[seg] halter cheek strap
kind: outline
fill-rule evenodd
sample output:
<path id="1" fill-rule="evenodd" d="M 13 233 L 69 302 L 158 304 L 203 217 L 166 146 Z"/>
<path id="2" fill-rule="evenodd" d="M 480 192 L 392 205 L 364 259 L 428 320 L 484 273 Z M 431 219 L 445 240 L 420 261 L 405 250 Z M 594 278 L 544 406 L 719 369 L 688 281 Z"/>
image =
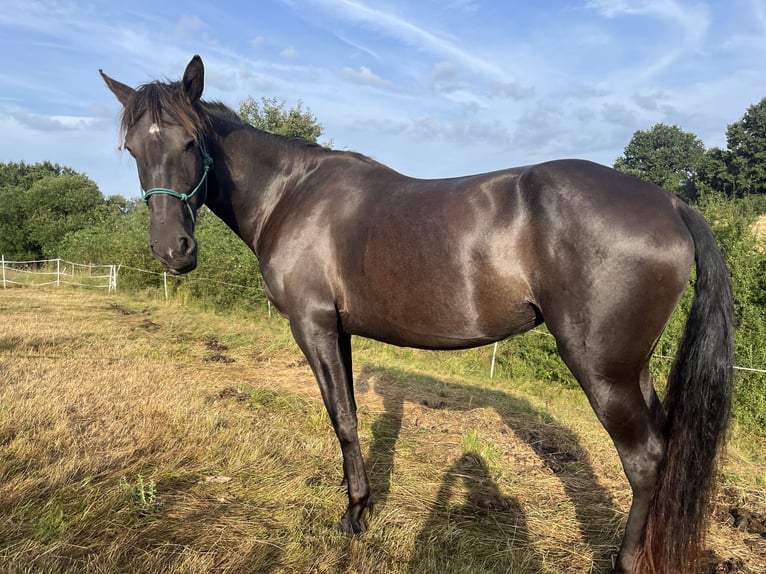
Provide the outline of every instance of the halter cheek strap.
<path id="1" fill-rule="evenodd" d="M 203 203 L 206 199 L 207 195 L 207 179 L 208 173 L 213 165 L 213 160 L 207 151 L 204 139 L 200 137 L 199 144 L 203 162 L 203 174 L 199 182 L 189 194 L 179 193 L 171 189 L 161 187 L 157 187 L 144 191 L 142 188 L 141 200 L 148 205 L 148 198 L 154 195 L 168 195 L 176 198 L 182 201 L 186 206 L 190 214 L 192 221 L 195 222 L 195 217 L 194 212 L 188 201 L 194 197 L 204 184 L 204 190 Z"/>

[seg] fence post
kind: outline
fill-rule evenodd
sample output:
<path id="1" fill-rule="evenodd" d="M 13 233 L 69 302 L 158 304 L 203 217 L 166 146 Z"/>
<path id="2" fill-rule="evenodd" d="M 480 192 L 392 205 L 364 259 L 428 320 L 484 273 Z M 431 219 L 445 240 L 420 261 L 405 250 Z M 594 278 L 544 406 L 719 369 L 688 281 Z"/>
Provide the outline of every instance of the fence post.
<path id="1" fill-rule="evenodd" d="M 6 279 L 5 264 L 4 255 L 1 256 L 2 262 L 2 277 L 3 289 L 6 289 Z"/>
<path id="2" fill-rule="evenodd" d="M 61 259 L 56 259 L 57 264 L 56 283 L 57 287 L 61 286 L 60 285 L 60 269 Z"/>

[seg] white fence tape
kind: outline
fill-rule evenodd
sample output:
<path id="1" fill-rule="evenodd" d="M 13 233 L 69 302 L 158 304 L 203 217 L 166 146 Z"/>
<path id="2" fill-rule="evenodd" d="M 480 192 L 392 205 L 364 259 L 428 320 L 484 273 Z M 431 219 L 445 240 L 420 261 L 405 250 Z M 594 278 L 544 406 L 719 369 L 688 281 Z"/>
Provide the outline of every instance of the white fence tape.
<path id="1" fill-rule="evenodd" d="M 124 269 L 163 277 L 163 283 L 165 299 L 168 299 L 167 273 L 150 271 L 128 266 L 116 265 L 99 265 L 75 263 L 59 259 L 28 261 L 6 261 L 4 256 L 0 256 L 0 266 L 2 270 L 2 286 L 4 290 L 9 285 L 24 285 L 41 286 L 67 284 L 76 286 L 98 288 L 105 288 L 112 292 L 117 290 L 117 278 L 119 270 Z M 195 277 L 194 280 L 245 289 L 255 288 L 202 277 Z M 16 275 L 38 275 L 44 278 L 42 282 L 26 281 L 15 281 L 7 277 Z M 496 358 L 499 343 L 494 343 L 490 369 L 490 378 L 494 377 Z M 766 374 L 766 370 L 747 367 L 734 366 L 734 370 Z M 535 329 L 530 332 L 551 337 L 549 333 Z M 673 359 L 662 355 L 654 355 L 658 358 L 667 359 Z M 271 305 L 268 301 L 269 311 L 271 317 Z M 55 264 L 55 270 L 52 270 L 52 264 Z"/>

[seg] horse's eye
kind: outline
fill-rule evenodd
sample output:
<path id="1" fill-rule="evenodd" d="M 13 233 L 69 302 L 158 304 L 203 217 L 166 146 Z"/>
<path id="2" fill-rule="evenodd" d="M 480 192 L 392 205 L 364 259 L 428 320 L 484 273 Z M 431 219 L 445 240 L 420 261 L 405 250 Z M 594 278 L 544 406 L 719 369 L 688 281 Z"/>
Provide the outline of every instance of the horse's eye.
<path id="1" fill-rule="evenodd" d="M 185 144 L 184 149 L 185 152 L 189 152 L 193 150 L 195 145 L 195 141 L 194 140 L 190 140 Z"/>

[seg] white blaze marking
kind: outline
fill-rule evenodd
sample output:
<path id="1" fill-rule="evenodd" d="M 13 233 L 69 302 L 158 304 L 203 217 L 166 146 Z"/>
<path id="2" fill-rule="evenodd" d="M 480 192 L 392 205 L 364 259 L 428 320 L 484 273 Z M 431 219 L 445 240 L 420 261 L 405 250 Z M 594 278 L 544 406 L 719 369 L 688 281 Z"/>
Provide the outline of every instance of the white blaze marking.
<path id="1" fill-rule="evenodd" d="M 157 123 L 153 123 L 150 127 L 149 129 L 149 133 L 152 134 L 159 134 L 160 132 L 160 128 L 158 124 Z"/>

